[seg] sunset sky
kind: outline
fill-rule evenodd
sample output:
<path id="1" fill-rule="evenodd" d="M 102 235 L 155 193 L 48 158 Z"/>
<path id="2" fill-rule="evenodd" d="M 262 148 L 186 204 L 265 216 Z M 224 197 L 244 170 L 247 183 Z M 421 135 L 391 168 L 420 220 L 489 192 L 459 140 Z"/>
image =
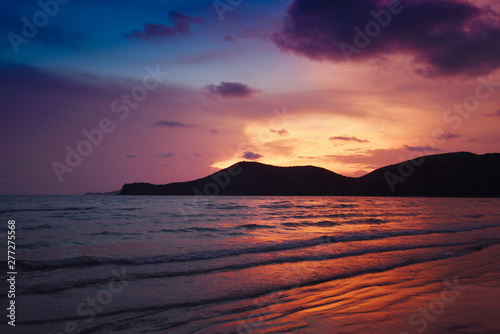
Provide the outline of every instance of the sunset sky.
<path id="1" fill-rule="evenodd" d="M 480 154 L 500 151 L 500 1 L 419 0 L 390 3 L 385 0 L 321 0 L 117 1 L 42 0 L 45 10 L 35 1 L 12 1 L 0 3 L 0 194 L 77 194 L 118 190 L 124 183 L 147 182 L 160 184 L 202 177 L 244 159 L 282 166 L 315 165 L 349 176 L 360 176 L 377 168 L 421 155 L 468 150 Z"/>

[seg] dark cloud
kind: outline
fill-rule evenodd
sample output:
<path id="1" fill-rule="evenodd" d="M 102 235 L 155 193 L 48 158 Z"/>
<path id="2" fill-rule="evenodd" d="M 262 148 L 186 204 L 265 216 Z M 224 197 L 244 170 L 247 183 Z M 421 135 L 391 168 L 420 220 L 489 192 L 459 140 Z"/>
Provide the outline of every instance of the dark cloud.
<path id="1" fill-rule="evenodd" d="M 283 129 L 278 130 L 270 129 L 270 132 L 274 133 L 278 133 L 280 136 L 289 135 L 289 132 L 287 130 Z"/>
<path id="2" fill-rule="evenodd" d="M 169 152 L 170 153 L 161 154 L 157 157 L 162 158 L 169 158 L 175 155 L 175 153 Z"/>
<path id="3" fill-rule="evenodd" d="M 126 39 L 131 40 L 146 41 L 152 38 L 165 38 L 174 37 L 180 35 L 187 35 L 191 33 L 191 24 L 201 24 L 205 22 L 205 18 L 201 17 L 193 17 L 182 14 L 178 12 L 172 11 L 168 16 L 172 22 L 173 26 L 162 24 L 148 23 L 144 24 L 143 30 L 136 30 L 131 33 L 125 35 Z"/>
<path id="4" fill-rule="evenodd" d="M 495 112 L 484 115 L 487 117 L 500 117 L 500 109 Z"/>
<path id="5" fill-rule="evenodd" d="M 378 16 L 389 23 L 377 33 L 375 24 L 368 26 L 373 32 L 365 46 L 360 40 L 355 44 L 356 26 L 364 33 L 368 24 L 375 21 L 376 14 L 387 10 L 387 1 L 373 0 L 294 0 L 288 8 L 282 29 L 273 36 L 274 42 L 284 50 L 288 50 L 315 60 L 327 60 L 337 62 L 347 61 L 345 54 L 340 45 L 346 43 L 358 49 L 350 59 L 360 61 L 376 57 L 393 54 L 408 54 L 413 56 L 413 64 L 417 64 L 416 72 L 425 75 L 485 74 L 500 67 L 500 15 L 491 8 L 469 2 L 456 0 L 441 0 L 401 1 L 400 5 L 401 13 L 390 15 L 390 20 L 386 17 Z"/>
<path id="6" fill-rule="evenodd" d="M 232 43 L 236 41 L 235 40 L 232 36 L 227 35 L 224 39 L 225 43 L 226 42 Z"/>
<path id="7" fill-rule="evenodd" d="M 154 127 L 162 127 L 181 128 L 190 128 L 197 127 L 197 125 L 190 124 L 186 124 L 181 122 L 173 121 L 166 121 L 162 120 L 157 122 L 152 125 Z"/>
<path id="8" fill-rule="evenodd" d="M 330 137 L 329 140 L 332 141 L 352 141 L 362 143 L 366 143 L 370 142 L 367 140 L 363 140 L 356 137 L 342 136 L 337 136 L 333 137 Z"/>
<path id="9" fill-rule="evenodd" d="M 417 151 L 425 152 L 432 151 L 441 151 L 441 150 L 431 146 L 412 146 L 404 145 L 404 146 L 407 150 L 412 152 Z"/>
<path id="10" fill-rule="evenodd" d="M 206 92 L 208 96 L 212 97 L 219 96 L 225 98 L 245 98 L 251 96 L 261 91 L 251 88 L 245 84 L 237 82 L 222 82 L 218 85 L 213 84 L 206 86 Z"/>
<path id="11" fill-rule="evenodd" d="M 219 131 L 216 129 L 214 128 L 208 131 L 213 134 L 218 134 Z"/>
<path id="12" fill-rule="evenodd" d="M 128 154 L 127 153 L 126 158 L 130 158 L 134 159 L 138 157 L 137 156 L 132 154 Z"/>
<path id="13" fill-rule="evenodd" d="M 461 137 L 461 135 L 457 133 L 444 133 L 434 137 L 436 138 L 434 139 L 441 140 L 447 140 L 456 139 Z"/>
<path id="14" fill-rule="evenodd" d="M 257 153 L 251 152 L 244 152 L 244 155 L 243 153 L 242 158 L 249 160 L 256 160 L 263 157 L 263 155 Z"/>

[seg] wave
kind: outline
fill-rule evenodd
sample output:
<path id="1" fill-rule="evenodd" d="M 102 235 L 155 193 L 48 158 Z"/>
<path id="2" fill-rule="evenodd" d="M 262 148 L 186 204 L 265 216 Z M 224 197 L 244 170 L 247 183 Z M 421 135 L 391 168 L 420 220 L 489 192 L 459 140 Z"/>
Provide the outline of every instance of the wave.
<path id="1" fill-rule="evenodd" d="M 355 212 L 357 213 L 344 213 L 324 214 L 319 214 L 298 215 L 294 215 L 290 216 L 290 218 L 299 219 L 307 219 L 328 218 L 349 218 L 362 217 L 366 216 L 366 214 Z"/>
<path id="2" fill-rule="evenodd" d="M 23 244 L 21 247 L 24 249 L 31 249 L 29 250 L 43 248 L 48 248 L 53 246 L 53 243 L 45 241 L 40 242 L 27 244 Z"/>
<path id="3" fill-rule="evenodd" d="M 244 224 L 246 225 L 241 225 L 236 228 L 244 229 L 248 229 L 252 230 L 257 229 L 267 229 L 276 228 L 276 226 L 273 226 L 261 224 Z"/>
<path id="4" fill-rule="evenodd" d="M 299 227 L 308 226 L 325 227 L 329 227 L 342 225 L 342 223 L 335 222 L 329 221 L 321 221 L 317 222 L 311 222 L 291 223 L 282 223 L 281 225 L 289 227 Z"/>
<path id="5" fill-rule="evenodd" d="M 374 218 L 370 218 L 366 219 L 357 221 L 350 222 L 352 223 L 357 224 L 382 224 L 387 223 L 387 221 L 382 219 Z"/>
<path id="6" fill-rule="evenodd" d="M 299 204 L 294 206 L 295 208 L 308 209 L 324 208 L 328 208 L 331 207 L 330 205 L 326 204 L 313 204 L 309 205 Z"/>
<path id="7" fill-rule="evenodd" d="M 483 226 L 478 226 L 460 227 L 452 229 L 437 229 L 407 230 L 376 232 L 361 233 L 339 236 L 323 236 L 310 239 L 289 241 L 278 243 L 265 244 L 253 247 L 224 249 L 213 250 L 204 252 L 193 253 L 174 255 L 160 255 L 144 257 L 110 258 L 100 258 L 88 256 L 81 256 L 63 259 L 48 261 L 19 261 L 19 266 L 25 270 L 54 270 L 60 268 L 80 266 L 90 266 L 114 264 L 119 265 L 137 265 L 156 264 L 174 262 L 185 262 L 220 258 L 250 254 L 265 253 L 306 248 L 324 244 L 344 242 L 364 241 L 381 239 L 404 236 L 419 236 L 433 234 L 443 234 L 458 233 L 497 227 L 496 225 L 487 225 Z"/>
<path id="8" fill-rule="evenodd" d="M 24 226 L 17 228 L 20 230 L 29 231 L 36 230 L 40 230 L 49 229 L 58 228 L 51 225 L 45 224 L 41 224 L 43 225 L 29 226 Z"/>
<path id="9" fill-rule="evenodd" d="M 261 296 L 268 295 L 302 287 L 315 285 L 336 280 L 349 278 L 372 273 L 378 273 L 417 264 L 469 255 L 490 246 L 484 247 L 473 247 L 466 249 L 439 255 L 435 254 L 424 256 L 422 258 L 402 260 L 401 262 L 391 263 L 374 263 L 372 267 L 366 267 L 313 279 L 308 280 L 297 283 L 287 283 L 279 285 L 263 285 L 259 288 L 255 290 L 247 290 L 243 289 L 226 295 L 192 301 L 168 303 L 160 303 L 153 305 L 144 305 L 133 307 L 127 306 L 120 309 L 105 311 L 96 315 L 97 319 L 119 314 L 132 313 L 155 312 L 159 311 L 163 312 L 174 309 L 180 309 L 198 307 L 205 305 L 222 303 L 245 299 L 257 298 Z M 81 320 L 81 317 L 75 316 L 69 316 L 58 318 L 23 321 L 19 321 L 19 324 L 28 325 L 44 324 L 71 321 Z M 96 331 L 101 325 L 88 329 L 88 331 Z"/>
<path id="10" fill-rule="evenodd" d="M 198 227 L 189 227 L 191 228 L 173 229 L 163 229 L 159 230 L 159 232 L 176 233 L 182 233 L 195 231 L 196 232 L 216 232 L 220 230 L 218 228 Z M 153 232 L 157 232 L 155 231 L 150 231 Z"/>
<path id="11" fill-rule="evenodd" d="M 84 235 L 99 236 L 97 235 L 108 236 L 131 236 L 144 235 L 141 233 L 133 233 L 117 232 L 104 231 L 100 232 L 92 233 L 87 233 Z"/>
<path id="12" fill-rule="evenodd" d="M 259 208 L 274 209 L 290 209 L 294 208 L 301 209 L 315 209 L 320 208 L 337 209 L 341 209 L 359 207 L 359 204 L 310 204 L 312 205 L 302 204 L 294 205 L 292 202 L 288 201 L 275 202 L 275 203 L 259 205 Z"/>
<path id="13" fill-rule="evenodd" d="M 259 208 L 272 209 L 289 209 L 297 207 L 291 202 L 289 201 L 276 201 L 278 202 L 274 202 L 267 204 L 263 204 L 258 206 Z"/>
<path id="14" fill-rule="evenodd" d="M 216 206 L 217 210 L 230 210 L 245 209 L 250 207 L 245 205 L 230 204 L 227 204 L 223 205 L 218 205 Z"/>
<path id="15" fill-rule="evenodd" d="M 373 218 L 364 219 L 353 221 L 347 221 L 337 222 L 326 220 L 315 222 L 307 222 L 293 223 L 295 222 L 287 223 L 280 224 L 287 227 L 301 227 L 308 226 L 323 227 L 327 227 L 340 226 L 344 224 L 366 224 L 370 225 L 375 224 L 383 224 L 388 222 L 380 219 Z"/>
<path id="16" fill-rule="evenodd" d="M 475 218 L 477 219 L 482 218 L 485 216 L 482 214 L 476 214 L 472 215 L 465 215 L 466 218 Z"/>
<path id="17" fill-rule="evenodd" d="M 342 253 L 330 254 L 322 254 L 302 256 L 285 256 L 278 258 L 263 260 L 252 261 L 208 268 L 174 271 L 163 271 L 151 273 L 135 273 L 128 275 L 134 280 L 138 280 L 200 275 L 223 271 L 231 271 L 240 270 L 262 266 L 277 264 L 294 263 L 309 261 L 322 261 L 363 255 L 383 253 L 398 251 L 406 251 L 422 249 L 441 248 L 463 246 L 467 246 L 462 251 L 478 251 L 496 244 L 499 240 L 488 240 L 488 242 L 481 244 L 476 241 L 470 242 L 453 242 L 436 245 L 410 245 L 388 246 L 377 246 L 370 248 L 350 251 Z M 81 288 L 90 285 L 105 284 L 112 280 L 112 276 L 93 279 L 85 279 L 77 281 L 58 282 L 57 284 L 45 284 L 34 285 L 30 287 L 20 287 L 19 292 L 23 294 L 43 294 L 57 292 L 75 288 Z"/>
<path id="18" fill-rule="evenodd" d="M 269 225 L 262 224 L 245 224 L 241 225 L 231 228 L 233 229 L 227 228 L 220 228 L 198 227 L 193 227 L 177 229 L 163 229 L 159 230 L 160 232 L 173 233 L 179 233 L 194 232 L 192 231 L 199 232 L 228 232 L 234 229 L 244 229 L 248 230 L 265 229 L 273 229 L 277 227 Z M 154 230 L 150 232 L 155 232 Z"/>
<path id="19" fill-rule="evenodd" d="M 4 210 L 0 210 L 0 214 L 6 213 L 17 212 L 46 212 L 67 211 L 86 211 L 91 210 L 98 209 L 98 207 L 67 207 L 65 208 L 45 208 L 25 209 L 16 209 Z"/>

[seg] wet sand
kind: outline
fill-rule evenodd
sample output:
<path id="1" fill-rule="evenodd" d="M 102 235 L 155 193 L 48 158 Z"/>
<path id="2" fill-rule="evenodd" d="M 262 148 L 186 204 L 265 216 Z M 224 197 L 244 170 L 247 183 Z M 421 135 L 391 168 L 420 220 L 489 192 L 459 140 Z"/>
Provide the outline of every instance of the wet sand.
<path id="1" fill-rule="evenodd" d="M 239 315 L 240 322 L 230 322 L 214 331 L 222 333 L 226 330 L 233 331 L 237 323 L 239 333 L 391 333 L 402 334 L 425 333 L 500 333 L 500 245 L 495 245 L 464 256 L 412 265 L 379 273 L 373 273 L 278 293 L 252 301 L 254 305 L 263 306 Z"/>

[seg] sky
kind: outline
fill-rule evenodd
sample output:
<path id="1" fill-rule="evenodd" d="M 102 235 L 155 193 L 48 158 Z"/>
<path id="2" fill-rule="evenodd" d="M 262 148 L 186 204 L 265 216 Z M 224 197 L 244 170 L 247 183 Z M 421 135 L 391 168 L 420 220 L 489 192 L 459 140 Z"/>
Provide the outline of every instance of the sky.
<path id="1" fill-rule="evenodd" d="M 362 176 L 374 169 L 424 155 L 463 151 L 481 154 L 500 151 L 500 3 L 495 0 L 468 1 L 462 0 L 295 0 L 137 1 L 22 0 L 0 3 L 0 194 L 78 194 L 119 190 L 124 183 L 143 182 L 162 184 L 199 178 L 243 160 L 282 166 L 316 165 L 346 176 Z"/>

